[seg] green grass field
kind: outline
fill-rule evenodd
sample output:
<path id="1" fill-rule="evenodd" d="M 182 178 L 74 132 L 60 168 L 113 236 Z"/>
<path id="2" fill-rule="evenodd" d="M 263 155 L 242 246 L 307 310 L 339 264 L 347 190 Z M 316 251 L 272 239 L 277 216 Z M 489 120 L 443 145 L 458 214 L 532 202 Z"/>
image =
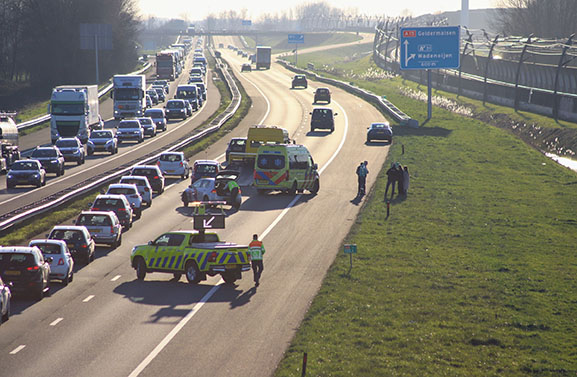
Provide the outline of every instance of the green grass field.
<path id="1" fill-rule="evenodd" d="M 276 376 L 300 376 L 303 351 L 308 353 L 307 376 L 572 376 L 577 374 L 577 206 L 577 174 L 553 162 L 509 133 L 476 120 L 435 108 L 432 121 L 417 129 L 394 126 L 395 139 L 385 167 L 396 160 L 407 166 L 411 174 L 410 192 L 405 200 L 394 198 L 388 219 L 383 199 L 386 181 L 384 170 L 380 171 L 378 180 L 345 242 L 358 244 L 358 253 L 349 272 L 349 258 L 340 251 L 277 371 Z M 401 78 L 372 81 L 349 80 L 385 96 L 407 113 L 422 122 L 426 117 L 426 104 L 400 95 Z M 334 66 L 343 71 L 364 72 L 371 63 L 369 57 L 356 61 L 334 61 Z M 524 112 L 523 117 L 557 127 L 554 121 Z M 305 61 L 317 62 L 311 56 L 303 56 L 303 66 Z M 496 112 L 509 110 L 490 105 Z"/>

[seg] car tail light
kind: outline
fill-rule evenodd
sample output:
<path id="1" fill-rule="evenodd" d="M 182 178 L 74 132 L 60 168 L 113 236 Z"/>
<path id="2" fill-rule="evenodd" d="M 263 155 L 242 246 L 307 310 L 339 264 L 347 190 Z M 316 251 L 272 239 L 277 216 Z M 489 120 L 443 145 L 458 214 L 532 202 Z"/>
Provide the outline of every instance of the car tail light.
<path id="1" fill-rule="evenodd" d="M 81 248 L 87 248 L 87 244 L 83 244 L 82 243 Z"/>
<path id="2" fill-rule="evenodd" d="M 217 257 L 217 253 L 218 252 L 214 251 L 210 253 L 208 258 L 208 262 L 214 262 L 212 263 L 216 262 Z"/>
<path id="3" fill-rule="evenodd" d="M 39 266 L 30 266 L 32 267 L 27 267 L 27 270 L 30 271 L 37 271 L 39 270 Z"/>
<path id="4" fill-rule="evenodd" d="M 253 173 L 253 178 L 256 179 L 257 179 L 257 173 L 256 169 Z"/>
<path id="5" fill-rule="evenodd" d="M 93 207 L 92 210 L 95 211 L 99 211 L 100 209 L 96 207 Z"/>
<path id="6" fill-rule="evenodd" d="M 157 180 L 158 178 L 159 180 L 159 176 L 154 176 L 153 179 Z"/>
<path id="7" fill-rule="evenodd" d="M 114 233 L 114 227 L 112 226 L 110 226 L 110 233 Z"/>
<path id="8" fill-rule="evenodd" d="M 122 212 L 126 212 L 126 209 L 124 208 L 119 208 L 118 211 Z"/>
<path id="9" fill-rule="evenodd" d="M 160 161 L 161 160 L 157 161 L 156 165 L 159 166 L 160 166 Z"/>
<path id="10" fill-rule="evenodd" d="M 183 162 L 181 161 L 179 165 L 182 167 L 183 166 Z"/>
<path id="11" fill-rule="evenodd" d="M 59 265 L 64 265 L 64 261 L 63 258 L 59 258 L 58 265 L 61 266 Z"/>

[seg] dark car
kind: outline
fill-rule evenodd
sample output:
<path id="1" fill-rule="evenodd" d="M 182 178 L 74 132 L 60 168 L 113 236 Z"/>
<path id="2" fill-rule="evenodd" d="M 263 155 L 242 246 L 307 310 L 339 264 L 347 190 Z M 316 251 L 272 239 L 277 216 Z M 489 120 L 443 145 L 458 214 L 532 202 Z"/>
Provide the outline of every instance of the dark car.
<path id="1" fill-rule="evenodd" d="M 166 131 L 167 127 L 166 118 L 164 110 L 160 108 L 155 108 L 151 109 L 147 109 L 144 114 L 145 117 L 150 117 L 156 125 L 157 130 Z"/>
<path id="2" fill-rule="evenodd" d="M 103 151 L 112 154 L 118 153 L 118 142 L 113 130 L 100 130 L 98 131 L 93 131 L 87 143 L 87 154 L 90 156 L 97 152 Z"/>
<path id="3" fill-rule="evenodd" d="M 164 183 L 165 179 L 160 169 L 157 165 L 140 165 L 133 167 L 129 175 L 132 176 L 143 176 L 147 178 L 153 190 L 159 194 L 161 194 L 164 190 Z"/>
<path id="4" fill-rule="evenodd" d="M 304 87 L 305 89 L 308 87 L 308 83 L 305 75 L 295 75 L 292 81 L 292 85 L 291 86 L 293 89 L 297 87 Z"/>
<path id="5" fill-rule="evenodd" d="M 0 275 L 5 283 L 12 283 L 12 292 L 28 293 L 32 294 L 36 299 L 41 300 L 49 287 L 50 263 L 53 261 L 51 257 L 45 259 L 41 251 L 36 247 L 11 246 L 9 247 L 0 247 Z"/>
<path id="6" fill-rule="evenodd" d="M 7 188 L 12 188 L 18 185 L 34 185 L 37 187 L 45 186 L 46 182 L 46 173 L 40 162 L 36 160 L 18 160 L 13 163 L 7 174 L 6 183 Z"/>
<path id="7" fill-rule="evenodd" d="M 146 91 L 146 94 L 149 95 L 154 105 L 157 105 L 160 101 L 158 94 L 155 89 L 150 89 Z"/>
<path id="8" fill-rule="evenodd" d="M 115 213 L 124 229 L 131 229 L 134 217 L 134 211 L 125 195 L 111 194 L 107 194 L 105 195 L 98 195 L 95 200 L 90 209 L 90 211 L 111 211 Z"/>
<path id="9" fill-rule="evenodd" d="M 144 135 L 152 137 L 156 136 L 157 132 L 157 130 L 156 123 L 149 117 L 139 117 L 138 120 L 141 124 L 144 130 Z"/>
<path id="10" fill-rule="evenodd" d="M 0 324 L 7 321 L 9 319 L 11 312 L 11 298 L 12 296 L 10 286 L 12 284 L 4 283 L 0 275 Z"/>
<path id="11" fill-rule="evenodd" d="M 207 97 L 207 89 L 205 84 L 203 83 L 195 83 L 196 86 L 201 89 L 202 95 L 203 102 L 204 101 L 206 101 Z"/>
<path id="12" fill-rule="evenodd" d="M 150 89 L 156 91 L 159 101 L 160 102 L 162 102 L 166 100 L 166 94 L 164 88 L 159 86 L 155 86 Z"/>
<path id="13" fill-rule="evenodd" d="M 36 160 L 40 162 L 47 173 L 54 173 L 58 176 L 64 175 L 64 169 L 65 161 L 63 156 L 58 147 L 54 146 L 50 146 L 48 147 L 38 147 L 31 153 L 30 159 Z"/>
<path id="14" fill-rule="evenodd" d="M 175 99 L 167 101 L 165 108 L 165 114 L 167 120 L 178 118 L 185 120 L 188 117 L 187 112 L 187 106 L 184 100 L 180 99 Z"/>
<path id="15" fill-rule="evenodd" d="M 228 145 L 225 153 L 226 155 L 226 160 L 229 165 L 233 163 L 230 158 L 230 153 L 233 152 L 240 153 L 244 153 L 246 150 L 246 146 L 247 138 L 245 137 L 237 137 L 231 139 Z"/>
<path id="16" fill-rule="evenodd" d="M 85 151 L 83 145 L 77 137 L 73 137 L 71 138 L 60 138 L 56 141 L 55 146 L 58 147 L 63 156 L 65 161 L 71 161 L 75 162 L 79 165 L 84 164 L 85 160 Z"/>
<path id="17" fill-rule="evenodd" d="M 241 72 L 250 72 L 252 71 L 252 67 L 251 64 L 247 63 L 243 63 L 241 67 Z"/>
<path id="18" fill-rule="evenodd" d="M 378 123 L 372 123 L 367 132 L 367 142 L 371 142 L 373 140 L 382 140 L 392 142 L 392 138 L 393 134 L 392 129 L 388 122 L 382 122 Z"/>
<path id="19" fill-rule="evenodd" d="M 80 258 L 87 264 L 94 260 L 95 256 L 95 243 L 86 227 L 82 226 L 74 226 L 68 225 L 66 226 L 54 226 L 51 231 L 47 236 L 48 239 L 56 239 L 65 241 L 72 256 L 76 263 Z"/>
<path id="20" fill-rule="evenodd" d="M 331 102 L 331 93 L 329 89 L 327 88 L 322 87 L 316 89 L 314 97 L 314 103 L 316 103 L 322 101 L 329 103 Z"/>
<path id="21" fill-rule="evenodd" d="M 332 133 L 334 130 L 334 116 L 338 115 L 338 113 L 333 113 L 332 109 L 323 107 L 317 107 L 310 113 L 311 117 L 311 132 L 317 129 L 329 129 Z"/>

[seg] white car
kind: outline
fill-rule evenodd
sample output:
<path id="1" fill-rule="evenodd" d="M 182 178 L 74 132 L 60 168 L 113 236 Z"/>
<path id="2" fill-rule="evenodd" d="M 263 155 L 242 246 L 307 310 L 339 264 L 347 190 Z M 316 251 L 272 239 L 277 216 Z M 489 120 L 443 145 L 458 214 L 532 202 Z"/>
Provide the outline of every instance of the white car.
<path id="1" fill-rule="evenodd" d="M 135 216 L 138 220 L 141 216 L 142 208 L 142 203 L 143 201 L 141 196 L 136 185 L 123 183 L 119 183 L 117 184 L 110 184 L 106 193 L 106 195 L 124 195 L 129 202 L 132 207 L 134 211 Z"/>
<path id="2" fill-rule="evenodd" d="M 10 307 L 11 303 L 11 293 L 10 286 L 4 283 L 0 276 L 0 324 L 8 320 L 10 316 L 11 311 Z"/>
<path id="3" fill-rule="evenodd" d="M 143 202 L 148 207 L 150 207 L 152 203 L 152 189 L 147 177 L 141 176 L 122 176 L 119 183 L 131 184 L 135 184 L 142 198 Z"/>
<path id="4" fill-rule="evenodd" d="M 116 214 L 112 211 L 82 211 L 74 223 L 77 225 L 86 227 L 90 233 L 95 243 L 107 244 L 115 248 L 122 244 L 122 226 Z"/>
<path id="5" fill-rule="evenodd" d="M 29 246 L 31 247 L 35 246 L 39 248 L 46 259 L 52 256 L 52 261 L 50 264 L 50 278 L 61 280 L 63 285 L 66 286 L 70 282 L 72 282 L 74 273 L 74 261 L 65 241 L 53 239 L 37 239 L 30 241 Z"/>
<path id="6" fill-rule="evenodd" d="M 163 152 L 159 157 L 157 164 L 160 169 L 164 175 L 175 175 L 180 176 L 184 179 L 190 177 L 190 168 L 187 160 L 183 152 Z"/>
<path id="7" fill-rule="evenodd" d="M 242 194 L 240 188 L 241 187 L 233 188 L 232 192 L 229 190 L 228 185 L 229 181 L 236 181 L 239 176 L 239 171 L 226 170 L 221 172 L 214 178 L 201 178 L 197 180 L 186 189 L 181 196 L 181 200 L 186 208 L 190 202 L 197 201 L 201 201 L 205 202 L 210 201 L 222 201 L 236 209 L 240 208 L 242 201 Z"/>
<path id="8" fill-rule="evenodd" d="M 129 120 L 121 120 L 117 127 L 116 137 L 119 143 L 130 140 L 136 141 L 140 143 L 144 141 L 144 129 L 140 123 L 137 119 L 133 119 Z"/>

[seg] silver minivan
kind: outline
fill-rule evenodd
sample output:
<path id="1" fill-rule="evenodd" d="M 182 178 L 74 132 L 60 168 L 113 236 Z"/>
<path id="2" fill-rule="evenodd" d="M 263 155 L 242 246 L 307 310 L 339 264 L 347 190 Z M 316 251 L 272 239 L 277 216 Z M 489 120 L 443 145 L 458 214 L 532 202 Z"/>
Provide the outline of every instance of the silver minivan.
<path id="1" fill-rule="evenodd" d="M 115 248 L 121 244 L 122 240 L 122 226 L 118 218 L 114 212 L 110 211 L 82 211 L 75 222 L 76 225 L 81 225 L 86 227 L 91 235 L 95 243 L 103 244 L 107 244 Z"/>

